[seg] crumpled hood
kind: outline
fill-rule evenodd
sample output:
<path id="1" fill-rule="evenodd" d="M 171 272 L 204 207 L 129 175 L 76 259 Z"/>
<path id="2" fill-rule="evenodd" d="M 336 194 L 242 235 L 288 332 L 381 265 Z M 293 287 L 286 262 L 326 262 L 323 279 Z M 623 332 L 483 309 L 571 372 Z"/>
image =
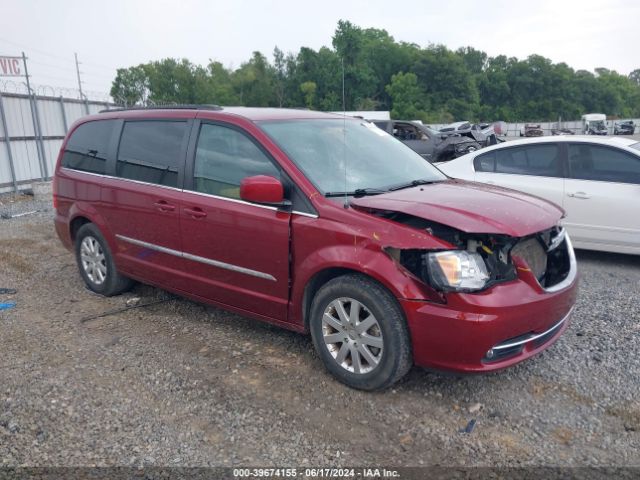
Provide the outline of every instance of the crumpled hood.
<path id="1" fill-rule="evenodd" d="M 549 228 L 557 224 L 564 215 L 564 210 L 552 203 L 540 198 L 505 188 L 460 180 L 449 180 L 441 182 L 410 188 L 378 195 L 352 199 L 351 204 L 356 207 L 398 212 L 433 221 L 469 233 L 484 233 L 503 234 L 515 237 L 523 237 Z"/>

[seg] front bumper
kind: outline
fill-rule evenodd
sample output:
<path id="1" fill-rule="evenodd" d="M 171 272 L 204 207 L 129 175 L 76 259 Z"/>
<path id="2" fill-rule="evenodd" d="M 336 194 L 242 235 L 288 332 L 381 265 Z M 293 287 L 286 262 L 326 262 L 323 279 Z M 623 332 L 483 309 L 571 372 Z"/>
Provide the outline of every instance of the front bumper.
<path id="1" fill-rule="evenodd" d="M 447 293 L 446 304 L 416 300 L 401 299 L 400 302 L 405 312 L 410 330 L 415 364 L 422 367 L 460 372 L 487 372 L 505 368 L 530 358 L 553 344 L 568 326 L 577 296 L 577 269 L 572 248 L 568 239 L 571 262 L 570 272 L 565 280 L 554 286 L 544 289 L 529 270 L 519 270 L 517 280 L 496 285 L 488 290 L 476 293 Z"/>

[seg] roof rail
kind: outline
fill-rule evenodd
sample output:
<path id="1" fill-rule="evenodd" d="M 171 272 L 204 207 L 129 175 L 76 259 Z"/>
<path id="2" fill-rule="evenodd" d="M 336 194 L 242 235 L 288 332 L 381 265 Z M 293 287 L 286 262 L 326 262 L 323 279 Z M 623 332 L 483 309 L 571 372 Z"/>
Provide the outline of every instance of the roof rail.
<path id="1" fill-rule="evenodd" d="M 210 110 L 219 111 L 224 109 L 220 106 L 211 104 L 181 104 L 177 105 L 149 106 L 117 107 L 119 108 L 106 109 L 100 110 L 99 113 L 104 113 L 124 111 L 139 110 L 183 110 L 181 109 L 190 110 Z"/>

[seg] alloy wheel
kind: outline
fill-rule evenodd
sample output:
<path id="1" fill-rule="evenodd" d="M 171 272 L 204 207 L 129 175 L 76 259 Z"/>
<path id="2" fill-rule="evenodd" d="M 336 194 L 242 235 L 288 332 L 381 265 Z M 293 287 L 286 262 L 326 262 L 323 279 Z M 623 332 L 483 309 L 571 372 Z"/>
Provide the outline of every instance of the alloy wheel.
<path id="1" fill-rule="evenodd" d="M 80 255 L 82 267 L 86 275 L 93 284 L 98 285 L 103 284 L 107 276 L 107 271 L 106 258 L 103 250 L 97 239 L 92 236 L 87 236 L 81 241 L 80 251 Z"/>
<path id="2" fill-rule="evenodd" d="M 364 374 L 373 371 L 379 364 L 383 354 L 384 343 L 380 326 L 372 312 L 362 303 L 352 298 L 344 297 L 333 300 L 325 309 L 322 321 L 322 331 L 324 343 L 332 357 L 341 367 L 350 372 L 358 374 Z"/>

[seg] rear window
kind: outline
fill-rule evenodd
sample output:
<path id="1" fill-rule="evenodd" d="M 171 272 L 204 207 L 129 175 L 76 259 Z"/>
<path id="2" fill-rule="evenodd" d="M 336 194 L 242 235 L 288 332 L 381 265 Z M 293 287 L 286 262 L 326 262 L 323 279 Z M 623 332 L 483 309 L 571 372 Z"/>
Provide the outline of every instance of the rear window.
<path id="1" fill-rule="evenodd" d="M 186 122 L 182 121 L 134 121 L 136 122 L 125 122 L 121 138 L 116 167 L 116 175 L 120 177 L 155 184 L 173 187 L 177 187 L 178 173 L 178 167 L 181 163 L 183 142 L 187 133 Z"/>
<path id="2" fill-rule="evenodd" d="M 536 145 L 498 149 L 486 154 L 479 155 L 474 160 L 474 167 L 477 172 L 491 172 L 522 175 L 527 175 L 551 177 L 556 177 L 561 176 L 559 166 L 559 150 L 557 144 L 546 144 L 544 145 Z"/>
<path id="3" fill-rule="evenodd" d="M 106 174 L 106 164 L 108 148 L 114 128 L 116 124 L 117 120 L 99 120 L 85 123 L 79 126 L 72 134 L 67 143 L 62 159 L 61 163 L 63 167 L 86 172 L 101 174 Z"/>

